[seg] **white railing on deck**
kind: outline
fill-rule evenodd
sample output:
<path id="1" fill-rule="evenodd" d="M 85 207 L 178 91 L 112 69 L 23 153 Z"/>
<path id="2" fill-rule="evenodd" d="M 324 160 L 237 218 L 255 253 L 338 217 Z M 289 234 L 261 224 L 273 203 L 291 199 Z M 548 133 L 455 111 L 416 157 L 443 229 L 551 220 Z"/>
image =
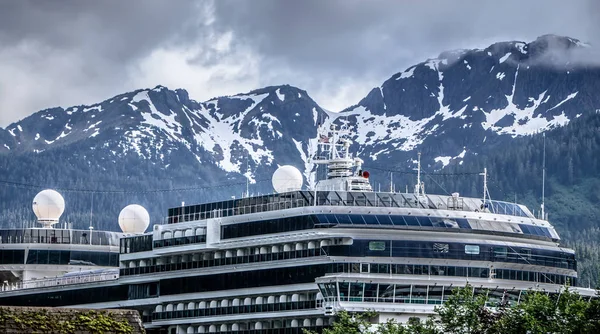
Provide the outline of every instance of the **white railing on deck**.
<path id="1" fill-rule="evenodd" d="M 119 279 L 119 274 L 112 272 L 110 273 L 100 273 L 63 277 L 59 277 L 42 279 L 25 281 L 14 283 L 9 283 L 5 281 L 1 286 L 0 293 L 10 291 L 26 289 L 30 289 L 52 287 L 95 282 L 114 280 Z"/>

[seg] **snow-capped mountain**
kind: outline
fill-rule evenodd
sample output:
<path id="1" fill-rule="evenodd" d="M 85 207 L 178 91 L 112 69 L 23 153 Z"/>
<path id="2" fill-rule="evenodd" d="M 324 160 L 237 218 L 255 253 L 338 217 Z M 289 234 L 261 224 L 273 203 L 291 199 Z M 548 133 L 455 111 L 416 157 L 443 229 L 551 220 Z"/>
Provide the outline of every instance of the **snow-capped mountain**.
<path id="1" fill-rule="evenodd" d="M 346 109 L 340 116 L 357 131 L 356 139 L 365 159 L 388 162 L 406 162 L 414 158 L 414 150 L 420 150 L 440 168 L 454 161 L 460 163 L 466 154 L 476 154 L 501 140 L 534 134 L 554 127 L 563 125 L 585 113 L 600 110 L 600 99 L 597 92 L 600 87 L 600 69 L 586 66 L 576 61 L 581 53 L 590 46 L 571 38 L 545 35 L 530 43 L 518 42 L 503 42 L 494 44 L 484 49 L 444 52 L 434 59 L 429 59 L 392 76 L 379 87 L 375 88 L 355 106 Z"/>
<path id="2" fill-rule="evenodd" d="M 176 170 L 178 163 L 195 163 L 204 168 L 211 166 L 224 173 L 241 173 L 254 182 L 256 168 L 273 170 L 280 164 L 304 165 L 308 151 L 307 138 L 317 138 L 317 121 L 328 116 L 304 91 L 290 86 L 269 87 L 233 96 L 216 98 L 200 103 L 190 99 L 186 91 L 181 89 L 175 91 L 159 86 L 153 89 L 140 90 L 120 95 L 94 105 L 47 109 L 34 114 L 10 126 L 6 130 L 10 138 L 3 143 L 5 152 L 34 152 L 41 154 L 46 151 L 64 148 L 76 148 L 79 153 L 91 155 L 107 162 L 116 162 L 125 156 L 136 156 L 142 160 Z"/>
<path id="3" fill-rule="evenodd" d="M 332 121 L 350 126 L 355 132 L 355 143 L 366 165 L 411 168 L 417 151 L 423 152 L 424 166 L 438 170 L 452 163 L 461 164 L 465 157 L 478 154 L 513 138 L 530 135 L 565 124 L 583 114 L 600 110 L 600 69 L 579 62 L 579 55 L 591 47 L 572 38 L 546 35 L 530 43 L 512 41 L 496 43 L 484 49 L 445 52 L 394 75 L 373 90 L 357 104 L 339 113 L 327 113 L 303 90 L 289 86 L 268 87 L 247 93 L 199 102 L 192 100 L 183 88 L 173 91 L 161 86 L 119 95 L 95 105 L 42 110 L 0 131 L 0 152 L 16 156 L 27 153 L 52 154 L 57 150 L 67 152 L 67 162 L 84 160 L 91 165 L 117 164 L 125 158 L 152 164 L 175 174 L 184 167 L 201 169 L 200 179 L 210 183 L 218 180 L 243 179 L 242 175 L 253 181 L 267 178 L 278 165 L 293 164 L 303 171 L 309 184 L 314 182 L 314 170 L 309 161 L 320 126 L 327 126 Z"/>

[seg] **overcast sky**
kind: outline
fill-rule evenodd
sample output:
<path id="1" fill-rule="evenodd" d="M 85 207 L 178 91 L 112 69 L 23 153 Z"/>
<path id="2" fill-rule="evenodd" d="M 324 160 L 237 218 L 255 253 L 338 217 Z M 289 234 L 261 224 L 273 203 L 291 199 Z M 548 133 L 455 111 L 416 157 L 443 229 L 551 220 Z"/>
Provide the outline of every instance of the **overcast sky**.
<path id="1" fill-rule="evenodd" d="M 600 0 L 533 0 L 473 1 L 345 0 L 334 1 L 318 0 L 189 1 L 185 0 L 62 0 L 52 1 L 2 0 L 0 4 L 0 126 L 5 126 L 41 109 L 52 107 L 95 103 L 127 91 L 163 85 L 171 89 L 185 88 L 195 100 L 203 101 L 215 96 L 234 94 L 269 85 L 290 84 L 306 90 L 323 108 L 338 111 L 359 101 L 371 88 L 379 85 L 393 74 L 448 49 L 484 47 L 496 41 L 509 40 L 531 41 L 540 35 L 550 33 L 570 36 L 596 45 L 600 45 Z"/>

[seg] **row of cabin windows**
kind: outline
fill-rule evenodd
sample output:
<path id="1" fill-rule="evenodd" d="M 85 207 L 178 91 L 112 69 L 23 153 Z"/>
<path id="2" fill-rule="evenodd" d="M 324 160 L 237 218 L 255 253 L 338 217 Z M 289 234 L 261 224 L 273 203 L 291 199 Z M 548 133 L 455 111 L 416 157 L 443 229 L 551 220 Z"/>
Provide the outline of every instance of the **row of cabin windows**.
<path id="1" fill-rule="evenodd" d="M 131 275 L 219 266 L 282 260 L 325 255 L 329 256 L 352 257 L 393 257 L 428 258 L 515 263 L 553 267 L 574 270 L 578 269 L 574 255 L 566 252 L 482 244 L 449 243 L 416 241 L 354 240 L 352 245 L 329 245 L 330 241 L 323 240 L 303 243 L 276 245 L 268 247 L 237 249 L 215 252 L 207 252 L 160 258 L 131 261 L 122 263 L 126 268 L 121 268 L 121 275 Z"/>
<path id="2" fill-rule="evenodd" d="M 521 247 L 513 247 L 502 245 L 454 243 L 401 240 L 397 241 L 381 240 L 354 240 L 352 245 L 323 246 L 329 256 L 370 257 L 402 257 L 451 259 L 462 260 L 519 263 L 577 270 L 577 265 L 574 254 L 568 252 Z"/>
<path id="3" fill-rule="evenodd" d="M 300 294 L 276 296 L 261 296 L 255 297 L 237 298 L 233 300 L 218 300 L 196 302 L 180 303 L 176 304 L 158 305 L 153 315 L 153 320 L 162 320 L 193 317 L 218 316 L 234 314 L 238 314 L 264 312 L 275 312 L 308 309 L 313 309 L 317 307 L 317 294 L 311 293 L 309 294 Z"/>
<path id="4" fill-rule="evenodd" d="M 202 276 L 176 278 L 161 280 L 160 285 L 160 295 L 166 295 L 211 291 L 294 284 L 314 282 L 315 279 L 329 273 L 344 273 L 360 271 L 364 264 L 356 263 L 331 263 L 306 266 L 267 269 L 244 272 L 234 272 Z M 473 277 L 487 278 L 494 275 L 498 279 L 519 279 L 534 282 L 561 284 L 569 280 L 572 284 L 576 284 L 575 277 L 527 271 L 526 280 L 524 274 L 520 275 L 516 272 L 526 272 L 506 269 L 495 269 L 491 276 L 488 268 L 452 267 L 447 265 L 443 271 L 438 269 L 437 274 L 449 276 L 453 274 L 457 276 L 478 275 Z M 435 275 L 436 266 L 420 265 L 393 264 L 388 267 L 396 273 L 406 272 L 407 268 L 414 271 L 410 274 Z M 420 266 L 420 271 L 415 267 Z"/>
<path id="5" fill-rule="evenodd" d="M 337 300 L 345 302 L 392 303 L 433 304 L 442 304 L 447 301 L 457 287 L 458 286 L 433 284 L 427 285 L 409 284 L 367 283 L 356 281 L 352 282 L 338 281 L 339 282 L 322 283 L 318 286 L 326 300 Z M 493 288 L 473 287 L 472 292 L 475 296 L 484 296 L 486 306 L 491 307 L 497 307 L 503 305 L 515 305 L 531 291 L 525 290 Z M 558 289 L 555 291 L 545 291 L 556 298 L 558 294 Z"/>
<path id="6" fill-rule="evenodd" d="M 473 230 L 472 224 L 467 219 L 459 218 L 432 217 L 405 215 L 369 215 L 347 214 L 316 214 L 248 222 L 225 225 L 221 227 L 221 238 L 225 239 L 245 237 L 266 234 L 280 233 L 307 229 L 333 227 L 340 225 L 350 225 L 354 227 L 361 227 L 372 228 L 380 226 L 392 226 L 411 229 L 444 230 L 452 229 Z M 475 230 L 509 233 L 532 236 L 539 238 L 552 238 L 550 231 L 547 227 L 534 226 L 504 222 L 495 222 L 475 221 Z"/>
<path id="7" fill-rule="evenodd" d="M 168 210 L 168 223 L 170 224 L 185 221 L 201 220 L 209 218 L 230 216 L 249 213 L 270 211 L 311 205 L 312 201 L 312 193 L 305 191 L 298 191 L 271 195 L 237 199 L 226 201 L 203 204 L 172 208 Z M 290 204 L 283 206 L 273 204 Z"/>

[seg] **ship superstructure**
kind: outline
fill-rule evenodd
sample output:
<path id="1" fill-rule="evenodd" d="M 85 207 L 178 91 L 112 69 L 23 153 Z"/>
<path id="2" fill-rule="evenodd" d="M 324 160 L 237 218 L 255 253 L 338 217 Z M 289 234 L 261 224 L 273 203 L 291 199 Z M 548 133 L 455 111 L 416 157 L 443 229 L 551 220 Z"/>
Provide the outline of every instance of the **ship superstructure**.
<path id="1" fill-rule="evenodd" d="M 155 224 L 151 232 L 120 238 L 119 279 L 82 285 L 5 291 L 0 294 L 0 304 L 105 308 L 135 308 L 142 313 L 146 328 L 151 333 L 301 333 L 302 328 L 320 330 L 329 325 L 340 310 L 355 312 L 374 310 L 379 312 L 379 322 L 393 317 L 404 322 L 410 317 L 424 317 L 434 313 L 433 308 L 447 300 L 453 288 L 471 284 L 475 293 L 487 293 L 490 307 L 502 302 L 515 303 L 530 289 L 558 294 L 567 284 L 576 285 L 577 271 L 574 251 L 560 246 L 560 239 L 554 227 L 546 220 L 537 218 L 523 205 L 482 198 L 426 194 L 420 177 L 413 193 L 373 192 L 369 183 L 369 173 L 362 169 L 362 160 L 353 158 L 349 151 L 350 143 L 342 131 L 331 128 L 322 138 L 323 150 L 312 162 L 328 165 L 327 179 L 319 182 L 314 189 L 302 190 L 298 185 L 298 173 L 290 172 L 290 165 L 274 179 L 274 187 L 280 193 L 170 208 L 165 224 Z M 572 288 L 586 296 L 594 296 L 595 290 Z"/>
<path id="2" fill-rule="evenodd" d="M 0 230 L 0 290 L 5 291 L 37 288 L 77 283 L 95 282 L 102 280 L 113 280 L 118 278 L 119 256 L 119 247 L 120 239 L 125 233 L 105 231 L 94 231 L 91 227 L 87 230 L 79 230 L 71 228 L 71 223 L 59 223 L 59 219 L 63 212 L 65 205 L 63 197 L 57 191 L 46 189 L 37 194 L 33 201 L 32 208 L 37 217 L 38 227 L 26 227 Z"/>

